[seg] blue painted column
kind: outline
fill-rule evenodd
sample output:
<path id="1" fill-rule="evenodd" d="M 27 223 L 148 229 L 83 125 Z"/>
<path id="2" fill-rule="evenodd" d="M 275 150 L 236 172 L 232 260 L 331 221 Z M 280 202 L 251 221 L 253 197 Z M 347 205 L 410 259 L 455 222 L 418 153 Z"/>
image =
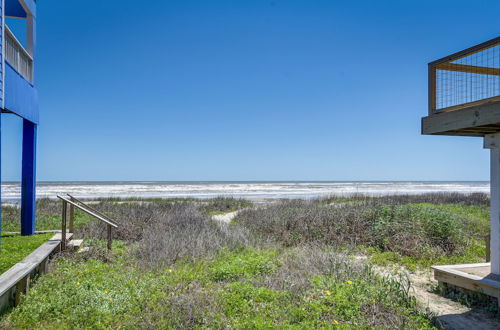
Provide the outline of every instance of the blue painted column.
<path id="1" fill-rule="evenodd" d="M 35 233 L 36 197 L 36 152 L 37 130 L 37 125 L 23 118 L 23 133 L 22 168 L 21 201 L 21 235 L 31 235 Z"/>
<path id="2" fill-rule="evenodd" d="M 2 206 L 1 191 L 1 116 L 2 118 L 1 109 L 0 112 L 0 246 L 1 244 L 1 233 L 3 232 L 2 221 L 2 209 L 1 204 Z"/>

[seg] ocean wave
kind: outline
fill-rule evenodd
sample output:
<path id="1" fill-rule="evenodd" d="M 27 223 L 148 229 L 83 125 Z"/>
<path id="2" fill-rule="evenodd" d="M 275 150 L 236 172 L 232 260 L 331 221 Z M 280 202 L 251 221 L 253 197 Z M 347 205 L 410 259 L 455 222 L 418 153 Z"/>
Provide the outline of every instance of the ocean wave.
<path id="1" fill-rule="evenodd" d="M 37 187 L 37 198 L 55 198 L 57 194 L 68 193 L 83 198 L 113 197 L 158 198 L 176 198 L 180 197 L 203 198 L 209 198 L 219 196 L 228 196 L 240 198 L 259 199 L 292 198 L 310 198 L 333 195 L 341 195 L 364 194 L 374 196 L 394 194 L 417 194 L 439 192 L 450 192 L 471 193 L 476 192 L 489 193 L 489 182 L 391 182 L 384 182 L 105 182 L 47 182 L 39 183 Z M 20 183 L 1 183 L 2 200 L 10 202 L 18 202 L 20 198 Z"/>

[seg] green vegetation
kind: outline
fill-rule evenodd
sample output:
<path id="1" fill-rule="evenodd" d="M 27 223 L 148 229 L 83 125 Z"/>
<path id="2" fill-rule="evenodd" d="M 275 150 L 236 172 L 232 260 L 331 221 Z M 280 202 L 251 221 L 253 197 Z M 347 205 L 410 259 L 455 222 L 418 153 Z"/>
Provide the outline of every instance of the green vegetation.
<path id="1" fill-rule="evenodd" d="M 0 249 L 0 274 L 4 273 L 7 270 L 14 265 L 19 262 L 45 242 L 49 240 L 54 234 L 40 234 L 38 235 L 29 236 L 11 235 L 2 235 Z"/>
<path id="2" fill-rule="evenodd" d="M 122 224 L 114 233 L 115 239 L 112 253 L 105 251 L 105 228 L 98 221 L 83 222 L 77 233 L 84 236 L 91 251 L 57 258 L 52 274 L 41 277 L 20 306 L 5 314 L 0 322 L 0 328 L 308 328 L 433 328 L 433 317 L 425 313 L 410 295 L 410 283 L 402 276 L 382 277 L 372 270 L 371 263 L 404 265 L 412 269 L 440 263 L 484 261 L 484 237 L 488 232 L 488 200 L 484 195 L 431 194 L 416 196 L 394 196 L 375 198 L 357 196 L 347 199 L 311 200 L 291 200 L 253 209 L 248 201 L 225 198 L 197 201 L 155 201 L 146 203 L 101 201 L 94 206 L 112 216 Z M 217 223 L 210 216 L 244 208 L 231 224 Z M 49 213 L 50 203 L 44 207 L 47 215 L 55 216 L 59 213 Z M 367 254 L 372 258 L 358 258 L 358 254 Z"/>
<path id="3" fill-rule="evenodd" d="M 221 197 L 216 198 L 206 200 L 206 204 L 204 207 L 205 212 L 207 212 L 212 215 L 218 214 L 222 214 L 236 211 L 240 209 L 247 208 L 253 205 L 248 200 L 231 198 Z"/>
<path id="4" fill-rule="evenodd" d="M 410 270 L 435 264 L 478 262 L 485 261 L 485 237 L 489 232 L 489 215 L 487 199 L 480 195 L 438 195 L 431 194 L 415 196 L 392 196 L 375 198 L 359 197 L 310 201 L 293 200 L 285 201 L 269 207 L 242 211 L 235 221 L 240 225 L 250 230 L 256 236 L 273 241 L 283 246 L 295 246 L 306 243 L 317 242 L 371 254 L 374 262 L 382 264 L 401 264 L 407 266 Z M 475 205 L 470 203 L 471 199 L 477 201 Z"/>
<path id="5" fill-rule="evenodd" d="M 484 262 L 486 253 L 485 248 L 485 237 L 489 232 L 489 211 L 487 206 L 462 205 L 458 204 L 441 204 L 435 205 L 428 203 L 408 204 L 381 212 L 379 223 L 392 226 L 394 231 L 402 231 L 414 228 L 417 223 L 421 225 L 421 236 L 433 239 L 432 246 L 440 246 L 439 253 L 427 245 L 423 245 L 418 249 L 406 253 L 397 251 L 398 247 L 395 242 L 385 237 L 379 240 L 384 243 L 364 249 L 360 246 L 361 250 L 370 254 L 374 262 L 384 265 L 391 264 L 398 264 L 406 266 L 410 270 L 427 267 L 434 265 L 473 263 Z M 408 224 L 409 220 L 413 225 Z M 398 229 L 394 227 L 402 226 Z"/>
<path id="6" fill-rule="evenodd" d="M 37 231 L 48 230 L 61 230 L 61 203 L 59 200 L 41 199 L 37 201 L 37 210 L 36 229 Z M 6 232 L 20 232 L 20 208 L 16 206 L 2 206 L 2 230 Z M 91 221 L 92 221 L 92 217 L 77 211 L 75 214 L 75 228 L 81 227 Z"/>
<path id="7" fill-rule="evenodd" d="M 408 296 L 408 288 L 393 280 L 383 279 L 373 275 L 367 265 L 351 265 L 348 259 L 332 250 L 314 247 L 283 251 L 249 248 L 235 250 L 221 249 L 215 258 L 201 259 L 194 263 L 180 262 L 170 268 L 142 270 L 131 254 L 131 248 L 126 248 L 105 261 L 82 256 L 73 256 L 59 259 L 53 273 L 42 277 L 22 304 L 4 318 L 3 327 L 26 328 L 166 328 L 219 327 L 242 328 L 294 327 L 302 328 L 339 326 L 349 328 L 385 327 L 432 328 L 428 317 L 416 310 L 415 301 Z M 302 268 L 293 264 L 298 261 Z"/>

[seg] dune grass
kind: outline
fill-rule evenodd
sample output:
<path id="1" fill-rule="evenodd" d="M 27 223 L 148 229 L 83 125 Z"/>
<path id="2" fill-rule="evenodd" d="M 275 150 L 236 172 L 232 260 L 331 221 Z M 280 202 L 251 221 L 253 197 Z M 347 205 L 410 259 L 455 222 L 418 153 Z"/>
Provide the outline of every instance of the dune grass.
<path id="1" fill-rule="evenodd" d="M 41 234 L 30 236 L 10 235 L 1 235 L 0 252 L 0 275 L 17 263 L 21 261 L 38 247 L 50 239 L 55 234 Z"/>
<path id="2" fill-rule="evenodd" d="M 105 250 L 105 228 L 97 222 L 89 222 L 82 225 L 76 233 L 84 236 L 91 250 L 85 253 L 61 256 L 56 262 L 52 273 L 41 278 L 20 306 L 2 317 L 0 327 L 13 328 L 329 328 L 434 328 L 432 316 L 425 313 L 410 295 L 409 282 L 403 277 L 383 278 L 372 270 L 371 263 L 404 265 L 413 269 L 435 263 L 479 261 L 484 255 L 483 237 L 488 231 L 488 200 L 484 195 L 431 194 L 420 196 L 392 196 L 381 198 L 369 198 L 362 196 L 305 201 L 297 200 L 285 201 L 262 208 L 248 208 L 250 202 L 227 199 L 192 201 L 157 201 L 146 203 L 101 201 L 94 206 L 118 219 L 122 225 L 115 232 L 113 254 Z M 210 214 L 245 208 L 231 224 L 215 223 Z M 358 258 L 358 254 L 369 254 L 371 259 Z"/>
<path id="3" fill-rule="evenodd" d="M 383 264 L 396 263 L 404 265 L 411 269 L 437 264 L 476 262 L 485 261 L 485 243 L 484 238 L 489 232 L 489 214 L 487 197 L 480 194 L 469 195 L 449 194 L 429 194 L 414 196 L 391 196 L 376 198 L 370 198 L 363 196 L 336 199 L 332 198 L 312 201 L 296 200 L 284 201 L 266 208 L 247 210 L 239 213 L 235 221 L 252 232 L 255 236 L 272 241 L 283 246 L 294 246 L 306 243 L 317 242 L 371 254 L 375 262 Z M 471 205 L 471 200 L 477 203 Z"/>
<path id="4" fill-rule="evenodd" d="M 90 222 L 79 228 L 78 234 L 87 237 L 86 244 L 92 247 L 89 252 L 63 256 L 57 259 L 52 273 L 44 276 L 38 281 L 20 306 L 3 316 L 0 327 L 15 328 L 228 328 L 317 328 L 334 326 L 348 328 L 433 328 L 432 318 L 418 308 L 414 299 L 409 296 L 409 285 L 404 279 L 382 278 L 373 272 L 368 262 L 354 258 L 341 247 L 321 242 L 309 242 L 287 246 L 258 237 L 239 223 L 230 224 L 216 223 L 210 218 L 210 212 L 249 205 L 240 201 L 219 200 L 200 203 L 185 202 L 125 203 L 115 204 L 105 200 L 95 206 L 100 210 L 113 213 L 123 224 L 117 229 L 112 254 L 105 251 L 105 229 L 96 222 Z"/>

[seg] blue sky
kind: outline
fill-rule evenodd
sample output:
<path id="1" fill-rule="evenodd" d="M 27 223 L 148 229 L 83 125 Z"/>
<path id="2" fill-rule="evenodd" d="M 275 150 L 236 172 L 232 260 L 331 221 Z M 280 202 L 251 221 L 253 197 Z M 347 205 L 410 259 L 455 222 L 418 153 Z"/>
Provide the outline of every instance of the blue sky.
<path id="1" fill-rule="evenodd" d="M 489 158 L 480 138 L 420 136 L 420 119 L 427 111 L 427 62 L 499 35 L 498 17 L 500 1 L 334 1 L 330 0 L 170 1 L 83 1 L 39 1 L 36 79 L 40 97 L 41 119 L 38 150 L 38 180 L 49 180 L 487 180 L 489 176 Z M 20 180 L 21 120 L 11 115 L 2 115 L 2 180 Z"/>

